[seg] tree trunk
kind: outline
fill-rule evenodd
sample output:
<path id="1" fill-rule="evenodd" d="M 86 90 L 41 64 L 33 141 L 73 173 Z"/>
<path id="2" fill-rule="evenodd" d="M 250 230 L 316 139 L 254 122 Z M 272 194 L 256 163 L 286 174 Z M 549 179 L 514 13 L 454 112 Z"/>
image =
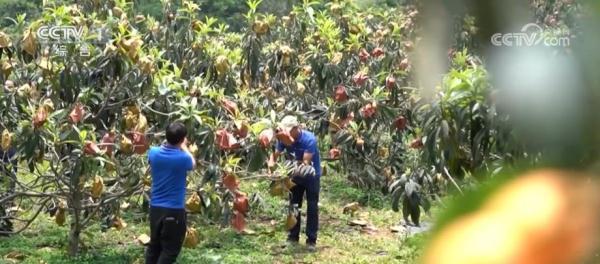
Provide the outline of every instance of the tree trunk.
<path id="1" fill-rule="evenodd" d="M 80 176 L 83 169 L 83 164 L 78 160 L 75 168 L 70 175 L 70 186 L 71 199 L 68 204 L 71 214 L 71 222 L 69 236 L 69 241 L 68 252 L 70 256 L 75 256 L 79 253 L 80 235 L 82 229 L 81 222 L 81 210 L 82 206 L 81 202 L 82 198 L 82 192 L 80 189 Z"/>
<path id="2" fill-rule="evenodd" d="M 70 256 L 76 256 L 79 252 L 79 248 L 81 228 L 81 209 L 80 211 L 81 205 L 81 192 L 74 187 L 72 195 L 72 204 L 71 208 L 73 209 L 72 213 L 70 230 L 69 235 L 69 245 L 68 250 Z"/>

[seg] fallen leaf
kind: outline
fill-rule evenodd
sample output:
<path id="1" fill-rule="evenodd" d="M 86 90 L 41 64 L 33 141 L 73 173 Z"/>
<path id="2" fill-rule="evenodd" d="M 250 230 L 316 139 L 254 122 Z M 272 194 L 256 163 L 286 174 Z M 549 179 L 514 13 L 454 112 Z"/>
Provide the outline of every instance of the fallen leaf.
<path id="1" fill-rule="evenodd" d="M 247 235 L 255 235 L 257 232 L 253 230 L 249 229 L 244 229 L 242 232 L 242 234 Z"/>
<path id="2" fill-rule="evenodd" d="M 358 202 L 354 202 L 352 203 L 346 204 L 343 208 L 343 213 L 346 214 L 350 213 L 351 214 L 355 213 L 360 207 L 360 204 Z"/>
<path id="3" fill-rule="evenodd" d="M 395 233 L 402 232 L 404 229 L 404 227 L 400 226 L 394 226 L 390 227 L 391 232 Z"/>
<path id="4" fill-rule="evenodd" d="M 23 253 L 16 251 L 12 251 L 5 255 L 5 258 L 8 259 L 21 260 L 25 259 L 25 255 Z"/>
<path id="5" fill-rule="evenodd" d="M 368 224 L 368 222 L 364 220 L 351 220 L 349 223 L 349 225 L 354 226 L 367 226 Z"/>
<path id="6" fill-rule="evenodd" d="M 137 241 L 141 243 L 143 245 L 148 245 L 150 242 L 150 238 L 149 236 L 145 234 L 141 234 L 141 235 L 137 237 Z"/>

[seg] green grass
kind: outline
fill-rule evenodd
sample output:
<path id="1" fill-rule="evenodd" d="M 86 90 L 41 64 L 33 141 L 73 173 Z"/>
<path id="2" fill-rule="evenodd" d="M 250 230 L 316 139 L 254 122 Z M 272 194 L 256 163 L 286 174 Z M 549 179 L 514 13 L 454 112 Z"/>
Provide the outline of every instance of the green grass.
<path id="1" fill-rule="evenodd" d="M 342 176 L 323 176 L 321 186 L 320 228 L 317 253 L 307 253 L 302 242 L 296 249 L 282 248 L 286 235 L 283 227 L 285 200 L 268 195 L 267 182 L 244 182 L 241 189 L 249 193 L 258 192 L 265 199 L 261 207 L 252 208 L 247 227 L 257 232 L 253 235 L 239 235 L 229 228 L 222 229 L 215 225 L 208 224 L 196 217 L 191 217 L 191 222 L 199 232 L 201 241 L 195 249 L 183 249 L 177 263 L 415 263 L 426 236 L 419 235 L 408 238 L 390 232 L 389 228 L 397 224 L 401 218 L 401 214 L 393 212 L 390 208 L 388 198 L 381 195 L 379 191 L 366 191 L 353 188 Z M 129 210 L 124 218 L 128 225 L 124 230 L 111 229 L 104 233 L 100 232 L 100 227 L 97 223 L 92 226 L 82 235 L 83 252 L 79 258 L 67 258 L 66 253 L 68 223 L 63 227 L 58 227 L 48 215 L 43 215 L 27 230 L 19 235 L 8 238 L 0 238 L 0 257 L 12 252 L 18 252 L 24 255 L 23 263 L 143 263 L 144 248 L 135 241 L 136 237 L 143 233 L 148 234 L 149 229 L 139 208 L 134 207 Z M 366 220 L 376 227 L 377 231 L 369 234 L 356 227 L 349 226 L 347 221 L 358 218 Z M 355 201 L 361 202 L 362 209 L 353 216 L 342 214 L 343 205 Z M 5 258 L 0 258 L 0 263 L 13 261 Z"/>

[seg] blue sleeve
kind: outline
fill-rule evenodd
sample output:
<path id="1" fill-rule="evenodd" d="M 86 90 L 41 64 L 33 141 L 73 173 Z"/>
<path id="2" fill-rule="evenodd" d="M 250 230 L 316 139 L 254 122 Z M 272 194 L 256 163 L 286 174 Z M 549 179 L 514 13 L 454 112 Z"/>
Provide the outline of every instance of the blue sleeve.
<path id="1" fill-rule="evenodd" d="M 190 171 L 193 170 L 193 161 L 191 156 L 184 152 L 184 156 L 183 160 L 184 162 L 184 167 L 186 171 Z"/>
<path id="2" fill-rule="evenodd" d="M 151 164 L 154 156 L 155 150 L 154 146 L 153 148 L 152 146 L 148 152 L 148 163 Z"/>
<path id="3" fill-rule="evenodd" d="M 279 141 L 277 141 L 276 146 L 276 150 L 279 152 L 283 152 L 285 148 L 284 144 Z"/>
<path id="4" fill-rule="evenodd" d="M 305 147 L 305 152 L 308 153 L 315 155 L 318 151 L 317 142 L 315 138 L 313 137 L 314 138 L 310 138 L 307 142 L 306 149 Z"/>

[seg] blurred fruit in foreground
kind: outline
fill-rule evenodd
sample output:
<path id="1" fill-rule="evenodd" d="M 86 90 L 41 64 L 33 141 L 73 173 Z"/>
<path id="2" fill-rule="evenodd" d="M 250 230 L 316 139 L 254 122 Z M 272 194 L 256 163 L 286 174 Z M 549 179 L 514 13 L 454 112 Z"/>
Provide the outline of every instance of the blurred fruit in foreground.
<path id="1" fill-rule="evenodd" d="M 429 264 L 460 263 L 525 263 L 529 264 L 544 263 L 582 263 L 596 247 L 598 240 L 600 199 L 597 194 L 600 187 L 592 181 L 590 176 L 574 172 L 551 170 L 539 170 L 521 176 L 501 188 L 488 199 L 478 211 L 459 218 L 441 230 L 433 239 L 424 256 L 423 263 Z"/>

